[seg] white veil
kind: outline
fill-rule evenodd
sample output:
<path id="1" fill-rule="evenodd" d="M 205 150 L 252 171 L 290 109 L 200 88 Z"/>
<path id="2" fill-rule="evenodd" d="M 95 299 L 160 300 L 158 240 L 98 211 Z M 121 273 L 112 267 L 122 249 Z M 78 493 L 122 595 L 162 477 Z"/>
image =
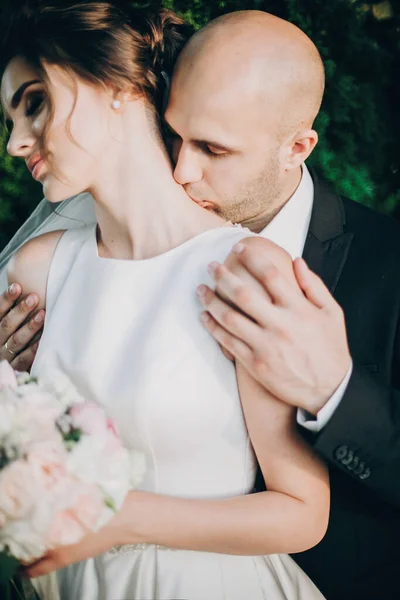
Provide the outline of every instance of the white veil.
<path id="1" fill-rule="evenodd" d="M 7 286 L 6 267 L 8 262 L 13 254 L 27 241 L 32 238 L 44 233 L 60 229 L 71 229 L 85 226 L 96 222 L 94 203 L 92 196 L 87 193 L 83 193 L 68 199 L 60 203 L 53 204 L 44 199 L 40 202 L 38 206 L 16 233 L 0 254 L 0 293 L 4 292 Z"/>

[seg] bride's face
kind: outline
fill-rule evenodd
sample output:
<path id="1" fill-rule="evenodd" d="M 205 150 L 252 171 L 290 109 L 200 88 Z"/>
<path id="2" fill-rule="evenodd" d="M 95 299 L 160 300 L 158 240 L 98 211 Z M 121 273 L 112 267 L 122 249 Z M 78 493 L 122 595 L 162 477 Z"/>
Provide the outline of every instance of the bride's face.
<path id="1" fill-rule="evenodd" d="M 110 149 L 111 134 L 109 124 L 111 109 L 110 95 L 106 90 L 87 83 L 77 76 L 71 77 L 59 67 L 52 65 L 46 65 L 49 92 L 42 77 L 38 71 L 22 58 L 16 56 L 8 65 L 4 73 L 1 84 L 1 96 L 3 108 L 10 133 L 7 149 L 9 154 L 24 159 L 34 178 L 42 183 L 44 194 L 49 201 L 58 202 L 74 195 L 90 189 L 95 185 L 97 173 L 103 168 Z M 46 125 L 49 127 L 46 139 L 47 158 L 43 156 L 42 142 Z M 53 116 L 52 120 L 50 106 L 52 106 Z"/>

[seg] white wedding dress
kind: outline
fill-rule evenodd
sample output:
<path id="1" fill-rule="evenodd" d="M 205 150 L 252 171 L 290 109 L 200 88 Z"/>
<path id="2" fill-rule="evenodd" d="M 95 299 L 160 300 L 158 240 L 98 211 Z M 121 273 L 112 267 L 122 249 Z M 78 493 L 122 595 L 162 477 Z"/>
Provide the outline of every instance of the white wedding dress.
<path id="1" fill-rule="evenodd" d="M 208 231 L 163 254 L 147 260 L 131 261 L 99 258 L 97 250 L 95 225 L 66 232 L 60 240 L 53 259 L 48 280 L 46 322 L 43 336 L 33 369 L 35 375 L 49 365 L 57 365 L 67 373 L 85 397 L 99 401 L 115 421 L 125 445 L 141 450 L 146 454 L 147 469 L 141 489 L 184 498 L 221 498 L 250 493 L 253 488 L 257 466 L 243 417 L 233 364 L 227 359 L 199 320 L 201 308 L 196 296 L 196 287 L 201 283 L 211 283 L 206 268 L 213 259 L 223 262 L 234 244 L 251 233 L 238 227 L 225 226 Z M 35 585 L 43 600 L 298 600 L 319 600 L 324 597 L 288 555 L 240 556 L 168 549 L 152 545 L 138 545 L 118 548 L 36 580 Z"/>

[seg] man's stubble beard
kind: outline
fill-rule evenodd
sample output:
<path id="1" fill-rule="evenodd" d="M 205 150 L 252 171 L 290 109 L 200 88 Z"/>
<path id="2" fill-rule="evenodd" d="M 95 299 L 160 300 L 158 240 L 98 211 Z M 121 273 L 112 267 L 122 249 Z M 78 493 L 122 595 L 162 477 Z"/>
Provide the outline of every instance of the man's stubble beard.
<path id="1" fill-rule="evenodd" d="M 255 232 L 259 233 L 274 217 L 279 211 L 281 207 L 279 203 L 280 198 L 279 165 L 278 157 L 275 152 L 269 159 L 267 166 L 259 176 L 250 183 L 245 184 L 234 198 L 226 199 L 221 205 L 216 212 L 224 219 L 233 223 L 242 225 Z"/>

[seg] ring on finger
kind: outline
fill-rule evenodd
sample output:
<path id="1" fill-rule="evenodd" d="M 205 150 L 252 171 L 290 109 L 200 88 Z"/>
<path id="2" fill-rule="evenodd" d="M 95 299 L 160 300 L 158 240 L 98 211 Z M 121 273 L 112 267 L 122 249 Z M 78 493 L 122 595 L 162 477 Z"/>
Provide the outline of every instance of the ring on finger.
<path id="1" fill-rule="evenodd" d="M 5 348 L 11 355 L 15 356 L 16 354 L 16 352 L 13 352 L 9 347 L 8 349 L 8 344 L 9 340 L 7 340 L 7 342 L 5 344 Z"/>

